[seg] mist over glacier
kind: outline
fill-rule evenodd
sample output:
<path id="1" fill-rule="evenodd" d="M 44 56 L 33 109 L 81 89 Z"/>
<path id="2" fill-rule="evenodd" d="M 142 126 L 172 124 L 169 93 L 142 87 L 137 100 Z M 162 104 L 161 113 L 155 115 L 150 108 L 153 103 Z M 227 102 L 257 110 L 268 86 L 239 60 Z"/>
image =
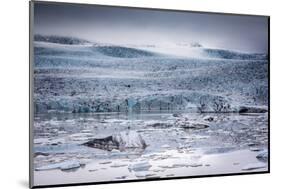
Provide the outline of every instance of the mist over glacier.
<path id="1" fill-rule="evenodd" d="M 198 42 L 208 48 L 229 49 L 252 53 L 267 53 L 268 49 L 268 29 L 267 25 L 268 21 L 266 17 L 237 15 L 223 14 L 202 13 L 185 11 L 167 11 L 148 9 L 144 9 L 104 6 L 88 6 L 82 5 L 76 6 L 64 4 L 57 5 L 42 3 L 35 4 L 34 32 L 39 34 L 50 35 L 71 36 L 94 41 L 119 45 L 131 44 L 136 45 L 158 44 L 162 46 L 168 47 L 174 44 Z"/>

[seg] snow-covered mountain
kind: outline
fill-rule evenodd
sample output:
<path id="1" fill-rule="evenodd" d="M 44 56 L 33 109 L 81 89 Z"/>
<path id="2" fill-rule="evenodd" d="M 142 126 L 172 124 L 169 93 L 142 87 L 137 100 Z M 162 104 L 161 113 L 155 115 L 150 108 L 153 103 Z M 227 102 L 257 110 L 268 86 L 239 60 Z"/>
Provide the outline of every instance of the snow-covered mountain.
<path id="1" fill-rule="evenodd" d="M 93 58 L 101 57 L 105 58 L 104 56 L 120 58 L 131 58 L 146 57 L 157 56 L 157 54 L 149 51 L 134 48 L 109 44 L 95 43 L 80 39 L 76 38 L 70 37 L 47 36 L 35 35 L 34 41 L 35 50 L 35 54 L 38 55 L 68 55 L 73 56 L 71 55 L 80 56 L 93 56 Z"/>
<path id="2" fill-rule="evenodd" d="M 34 41 L 47 42 L 61 44 L 73 45 L 84 44 L 90 43 L 90 42 L 86 40 L 73 37 L 68 37 L 52 35 L 49 36 L 37 34 L 35 35 L 34 36 Z"/>
<path id="3" fill-rule="evenodd" d="M 203 55 L 205 55 L 211 58 L 215 58 L 230 59 L 248 60 L 267 60 L 268 58 L 267 54 L 259 53 L 243 53 L 229 50 L 219 49 L 204 48 L 203 51 Z"/>

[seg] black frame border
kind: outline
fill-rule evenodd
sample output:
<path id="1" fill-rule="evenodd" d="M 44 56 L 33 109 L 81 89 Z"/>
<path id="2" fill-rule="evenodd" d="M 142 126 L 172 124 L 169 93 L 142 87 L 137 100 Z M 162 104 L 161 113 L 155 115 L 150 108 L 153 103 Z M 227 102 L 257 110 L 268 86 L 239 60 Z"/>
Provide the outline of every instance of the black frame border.
<path id="1" fill-rule="evenodd" d="M 43 188 L 64 187 L 77 186 L 94 185 L 107 184 L 126 183 L 141 182 L 154 181 L 177 180 L 183 179 L 202 178 L 220 177 L 229 176 L 249 175 L 264 174 L 270 174 L 270 15 L 241 14 L 235 13 L 212 12 L 202 11 L 180 10 L 159 8 L 139 7 L 128 6 L 110 5 L 92 4 L 86 3 L 76 3 L 62 2 L 52 1 L 30 0 L 29 3 L 29 188 Z M 206 175 L 184 176 L 176 177 L 158 178 L 136 179 L 127 180 L 107 181 L 92 182 L 78 183 L 60 184 L 48 185 L 42 185 L 34 186 L 33 181 L 33 152 L 33 114 L 34 116 L 33 109 L 33 62 L 33 34 L 34 4 L 56 4 L 61 5 L 92 6 L 107 7 L 128 9 L 149 10 L 159 11 L 174 12 L 192 13 L 205 14 L 230 15 L 235 16 L 246 16 L 263 17 L 267 18 L 268 22 L 268 163 L 268 170 L 266 171 L 245 172 L 235 173 L 214 174 Z"/>

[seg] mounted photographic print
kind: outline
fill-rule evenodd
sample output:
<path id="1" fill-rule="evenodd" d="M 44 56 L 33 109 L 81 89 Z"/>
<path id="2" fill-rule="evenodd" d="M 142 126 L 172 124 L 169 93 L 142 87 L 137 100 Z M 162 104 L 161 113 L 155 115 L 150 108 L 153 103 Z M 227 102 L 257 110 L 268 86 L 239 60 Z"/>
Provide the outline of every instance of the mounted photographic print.
<path id="1" fill-rule="evenodd" d="M 261 173 L 269 173 L 269 16 L 261 16 L 169 10 L 97 5 L 31 1 L 30 6 L 30 187 L 42 187 L 156 180 Z"/>

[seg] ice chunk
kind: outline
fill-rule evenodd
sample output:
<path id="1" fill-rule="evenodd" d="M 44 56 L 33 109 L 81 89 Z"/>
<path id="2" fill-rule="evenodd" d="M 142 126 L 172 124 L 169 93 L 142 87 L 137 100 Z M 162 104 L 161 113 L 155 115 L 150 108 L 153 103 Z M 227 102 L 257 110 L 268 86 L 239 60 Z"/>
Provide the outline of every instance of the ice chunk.
<path id="1" fill-rule="evenodd" d="M 171 147 L 167 144 L 163 145 L 162 144 L 161 148 L 169 148 Z"/>
<path id="2" fill-rule="evenodd" d="M 206 116 L 203 118 L 206 122 L 207 121 L 211 122 L 216 120 L 217 118 L 213 116 Z"/>
<path id="3" fill-rule="evenodd" d="M 192 121 L 190 121 L 184 118 L 183 118 L 181 119 L 176 120 L 176 122 L 174 124 L 178 127 L 180 127 L 186 129 L 205 129 L 209 127 L 210 126 L 205 123 L 203 123 Z"/>
<path id="4" fill-rule="evenodd" d="M 92 169 L 88 170 L 90 172 L 94 172 L 99 170 L 97 169 Z"/>
<path id="5" fill-rule="evenodd" d="M 110 151 L 113 153 L 120 153 L 120 150 L 114 149 Z"/>
<path id="6" fill-rule="evenodd" d="M 127 175 L 122 175 L 124 176 L 116 177 L 114 178 L 116 179 L 124 179 L 128 177 Z"/>
<path id="7" fill-rule="evenodd" d="M 186 163 L 177 163 L 172 165 L 174 168 L 178 168 L 187 167 L 190 165 Z"/>
<path id="8" fill-rule="evenodd" d="M 175 113 L 171 115 L 174 117 L 182 117 L 182 114 L 178 113 Z"/>
<path id="9" fill-rule="evenodd" d="M 170 177 L 174 176 L 174 174 L 168 174 L 165 176 Z"/>
<path id="10" fill-rule="evenodd" d="M 169 169 L 176 168 L 172 165 L 159 165 L 158 167 L 165 169 Z"/>
<path id="11" fill-rule="evenodd" d="M 156 172 L 162 172 L 166 170 L 164 169 L 154 169 L 151 171 Z"/>
<path id="12" fill-rule="evenodd" d="M 190 163 L 192 164 L 188 164 L 188 166 L 193 167 L 197 167 L 204 166 L 200 163 Z"/>
<path id="13" fill-rule="evenodd" d="M 111 167 L 115 168 L 128 166 L 128 164 L 114 163 L 114 164 L 109 167 Z"/>
<path id="14" fill-rule="evenodd" d="M 38 139 L 34 139 L 34 144 L 45 144 L 49 142 L 49 139 L 47 138 L 36 138 Z"/>
<path id="15" fill-rule="evenodd" d="M 114 135 L 113 140 L 117 141 L 119 144 L 119 148 L 123 149 L 126 148 L 145 148 L 147 146 L 145 142 L 141 136 L 140 134 L 135 131 L 123 131 L 118 134 Z"/>
<path id="16" fill-rule="evenodd" d="M 136 172 L 135 175 L 136 177 L 141 178 L 154 176 L 157 174 L 147 172 L 143 171 L 145 172 Z"/>
<path id="17" fill-rule="evenodd" d="M 260 148 L 253 147 L 249 149 L 251 150 L 249 151 L 256 151 L 254 152 L 262 151 L 262 149 Z"/>
<path id="18" fill-rule="evenodd" d="M 50 170 L 55 169 L 68 170 L 78 168 L 81 166 L 80 162 L 77 160 L 69 160 L 71 161 L 67 161 L 59 163 L 58 163 L 47 165 L 40 167 L 39 167 L 34 170 L 39 171 Z"/>
<path id="19" fill-rule="evenodd" d="M 268 166 L 264 163 L 252 163 L 250 164 L 249 164 L 243 167 L 242 170 L 248 171 L 249 170 L 253 170 L 258 169 L 265 168 Z"/>
<path id="20" fill-rule="evenodd" d="M 173 126 L 173 124 L 168 122 L 155 122 L 157 123 L 149 124 L 146 126 L 157 128 L 168 128 Z"/>
<path id="21" fill-rule="evenodd" d="M 257 159 L 263 162 L 267 162 L 268 160 L 268 151 L 266 150 L 256 156 Z"/>
<path id="22" fill-rule="evenodd" d="M 79 161 L 67 161 L 69 162 L 65 162 L 61 164 L 60 169 L 63 170 L 68 170 L 72 169 L 79 168 L 81 165 Z"/>
<path id="23" fill-rule="evenodd" d="M 128 169 L 130 170 L 128 171 L 137 171 L 135 172 L 141 171 L 145 171 L 149 170 L 149 169 L 152 165 L 148 163 L 150 162 L 145 161 L 143 162 L 141 162 L 134 164 L 129 165 Z"/>
<path id="24" fill-rule="evenodd" d="M 266 107 L 248 107 L 243 106 L 239 107 L 239 113 L 266 113 L 268 110 L 267 111 Z"/>
<path id="25" fill-rule="evenodd" d="M 109 164 L 113 162 L 110 161 L 103 161 L 105 162 L 100 162 L 100 164 Z"/>

